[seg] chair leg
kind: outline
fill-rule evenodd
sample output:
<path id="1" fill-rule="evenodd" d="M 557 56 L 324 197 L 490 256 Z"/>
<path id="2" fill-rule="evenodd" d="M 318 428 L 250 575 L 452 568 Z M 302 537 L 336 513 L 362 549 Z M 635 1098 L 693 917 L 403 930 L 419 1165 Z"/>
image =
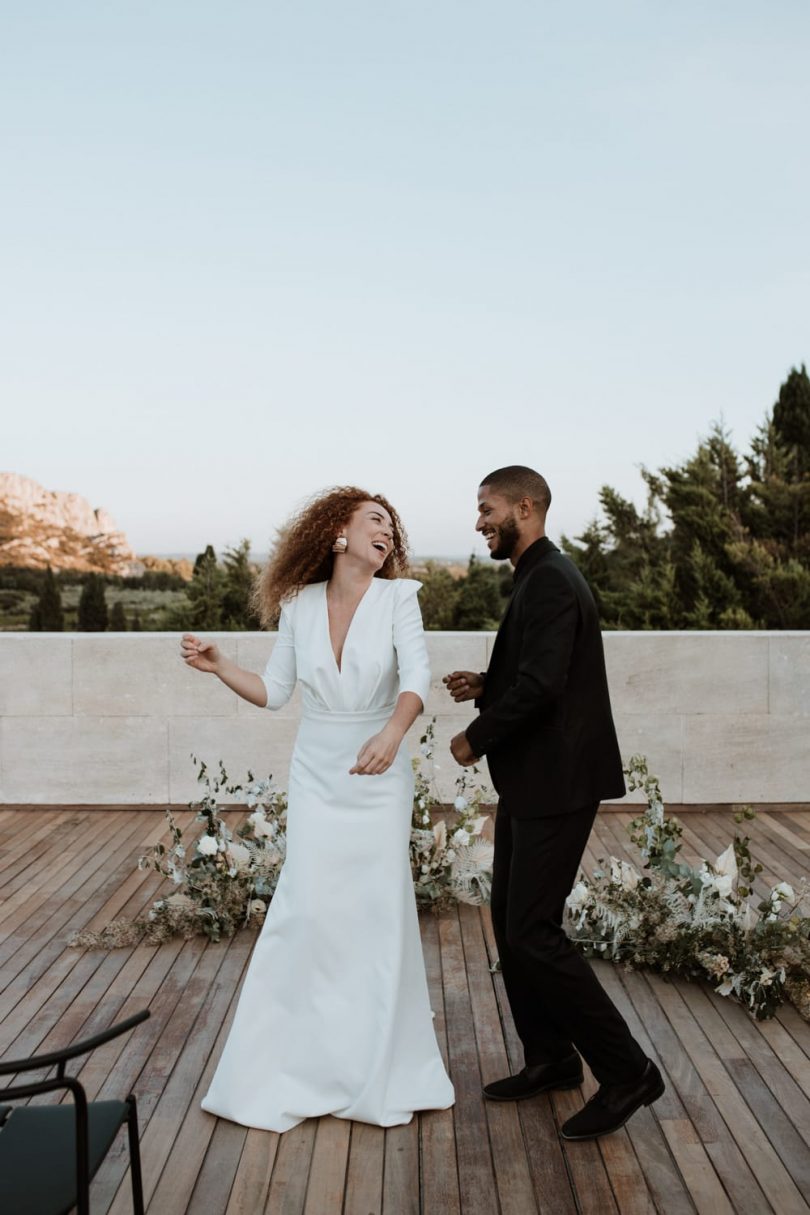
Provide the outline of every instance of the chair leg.
<path id="1" fill-rule="evenodd" d="M 129 1106 L 129 1111 L 127 1119 L 128 1131 L 133 1207 L 134 1215 L 144 1215 L 143 1195 L 137 1115 L 137 1108 L 135 1095 L 131 1093 L 126 1099 Z"/>

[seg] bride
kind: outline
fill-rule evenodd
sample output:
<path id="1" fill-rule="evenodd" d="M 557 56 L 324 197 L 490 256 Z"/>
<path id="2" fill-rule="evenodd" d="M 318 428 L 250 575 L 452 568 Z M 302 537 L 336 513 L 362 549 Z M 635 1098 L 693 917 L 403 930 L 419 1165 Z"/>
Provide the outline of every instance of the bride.
<path id="1" fill-rule="evenodd" d="M 417 594 L 420 583 L 406 577 L 406 537 L 396 512 L 383 497 L 345 486 L 320 494 L 287 527 L 255 593 L 263 624 L 279 619 L 277 640 L 263 676 L 244 670 L 225 658 L 214 643 L 185 633 L 181 655 L 193 669 L 214 674 L 251 704 L 278 710 L 302 683 L 302 718 L 290 764 L 286 859 L 248 968 L 233 1024 L 202 1109 L 245 1126 L 282 1132 L 310 1117 L 328 1115 L 386 1126 L 408 1123 L 416 1110 L 451 1107 L 454 1097 L 433 1030 L 408 853 L 414 778 L 403 736 L 424 708 L 430 677 Z"/>

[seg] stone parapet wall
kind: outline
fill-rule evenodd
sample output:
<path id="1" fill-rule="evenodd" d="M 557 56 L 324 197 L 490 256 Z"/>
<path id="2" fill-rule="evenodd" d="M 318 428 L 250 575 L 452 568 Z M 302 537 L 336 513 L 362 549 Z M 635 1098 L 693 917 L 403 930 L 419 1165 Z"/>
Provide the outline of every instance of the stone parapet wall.
<path id="1" fill-rule="evenodd" d="M 134 634 L 0 634 L 0 804 L 185 804 L 196 790 L 191 752 L 212 764 L 222 757 L 231 776 L 272 774 L 284 788 L 300 709 L 299 694 L 280 712 L 261 711 L 240 700 L 213 677 L 187 669 L 179 656 L 179 634 L 138 633 Z M 623 755 L 642 752 L 661 779 L 665 799 L 672 804 L 810 802 L 810 632 L 605 633 L 604 637 L 614 714 Z M 430 633 L 428 642 L 434 678 L 426 714 L 412 730 L 414 748 L 428 716 L 437 716 L 437 778 L 442 796 L 450 799 L 457 770 L 446 751 L 447 740 L 471 719 L 471 706 L 456 706 L 445 693 L 440 676 L 456 668 L 485 670 L 494 637 L 488 633 Z M 244 667 L 261 670 L 275 642 L 272 633 L 215 634 L 226 655 Z"/>

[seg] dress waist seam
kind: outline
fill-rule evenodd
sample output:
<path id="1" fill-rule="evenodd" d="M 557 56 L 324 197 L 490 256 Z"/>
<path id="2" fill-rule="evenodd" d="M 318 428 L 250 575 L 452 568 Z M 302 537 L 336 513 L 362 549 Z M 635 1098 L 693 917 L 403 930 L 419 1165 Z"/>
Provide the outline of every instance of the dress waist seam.
<path id="1" fill-rule="evenodd" d="M 392 704 L 375 709 L 362 711 L 322 710 L 307 708 L 303 710 L 301 720 L 306 721 L 310 720 L 337 724 L 370 721 L 378 721 L 390 717 L 393 713 L 396 706 Z"/>

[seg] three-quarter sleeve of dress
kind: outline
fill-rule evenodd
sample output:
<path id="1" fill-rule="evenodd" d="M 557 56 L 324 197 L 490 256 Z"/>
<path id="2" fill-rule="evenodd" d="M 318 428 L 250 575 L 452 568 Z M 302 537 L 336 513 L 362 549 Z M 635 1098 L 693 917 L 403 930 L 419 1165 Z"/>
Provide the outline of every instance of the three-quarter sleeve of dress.
<path id="1" fill-rule="evenodd" d="M 266 708 L 272 710 L 281 708 L 290 698 L 296 685 L 297 677 L 292 604 L 282 606 L 276 642 L 261 678 L 264 683 L 267 694 Z"/>
<path id="2" fill-rule="evenodd" d="M 414 692 L 421 700 L 424 711 L 430 687 L 430 669 L 422 619 L 417 597 L 417 593 L 422 584 L 414 579 L 401 579 L 396 582 L 396 599 L 393 618 L 393 637 L 397 658 L 399 674 L 399 692 Z"/>

